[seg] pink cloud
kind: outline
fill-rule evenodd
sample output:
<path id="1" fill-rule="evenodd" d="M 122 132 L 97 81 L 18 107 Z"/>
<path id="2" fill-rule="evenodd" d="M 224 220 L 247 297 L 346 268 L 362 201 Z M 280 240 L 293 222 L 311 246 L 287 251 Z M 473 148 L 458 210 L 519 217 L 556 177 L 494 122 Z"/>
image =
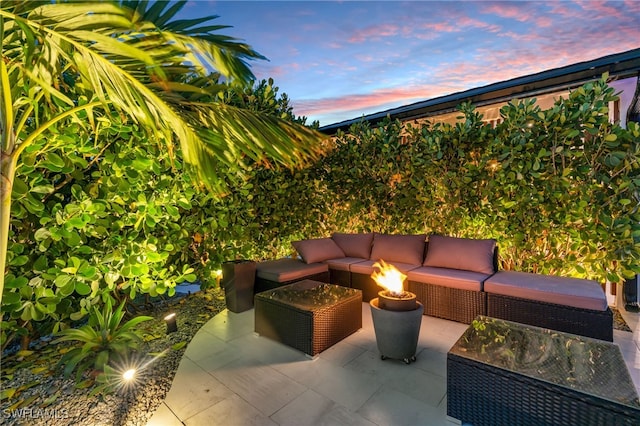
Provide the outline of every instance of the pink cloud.
<path id="1" fill-rule="evenodd" d="M 296 114 L 308 116 L 311 115 L 320 115 L 334 113 L 339 111 L 348 112 L 352 112 L 356 114 L 361 111 L 376 108 L 383 108 L 384 105 L 401 103 L 406 104 L 430 98 L 438 95 L 431 87 L 421 86 L 398 88 L 382 89 L 366 94 L 350 94 L 338 97 L 296 101 L 295 106 Z"/>
<path id="2" fill-rule="evenodd" d="M 531 43 L 539 41 L 543 38 L 541 35 L 534 33 L 523 33 L 525 34 L 516 33 L 512 31 L 502 32 L 504 33 L 499 34 L 499 37 L 503 37 L 507 38 L 521 42 Z"/>
<path id="3" fill-rule="evenodd" d="M 501 17 L 510 19 L 514 19 L 521 22 L 524 22 L 529 20 L 528 14 L 523 13 L 523 9 L 520 4 L 519 6 L 511 5 L 505 2 L 501 2 L 497 4 L 493 3 L 482 7 L 482 13 L 485 14 L 495 15 Z"/>
<path id="4" fill-rule="evenodd" d="M 399 27 L 395 25 L 391 24 L 383 24 L 379 25 L 371 26 L 365 28 L 361 30 L 355 31 L 348 39 L 350 43 L 361 43 L 373 39 L 378 39 L 382 37 L 386 37 L 393 36 L 397 35 L 399 31 Z"/>
<path id="5" fill-rule="evenodd" d="M 603 2 L 589 1 L 578 1 L 577 4 L 584 10 L 590 12 L 595 12 L 596 15 L 601 16 L 612 17 L 618 19 L 626 19 L 625 15 L 618 9 L 607 4 Z"/>
<path id="6" fill-rule="evenodd" d="M 551 9 L 550 13 L 552 16 L 569 18 L 573 18 L 575 15 L 575 10 L 569 9 L 564 2 L 555 2 L 550 4 Z"/>
<path id="7" fill-rule="evenodd" d="M 496 33 L 500 31 L 501 27 L 498 25 L 487 23 L 474 18 L 468 17 L 461 17 L 457 23 L 462 27 L 468 27 L 482 29 L 487 31 Z"/>
<path id="8" fill-rule="evenodd" d="M 461 31 L 460 27 L 449 22 L 437 22 L 435 23 L 428 23 L 422 24 L 422 27 L 431 31 L 439 33 L 445 32 L 443 33 L 457 32 Z"/>
<path id="9" fill-rule="evenodd" d="M 372 62 L 376 59 L 372 56 L 370 55 L 366 55 L 359 54 L 355 55 L 355 59 L 356 59 L 360 62 Z"/>
<path id="10" fill-rule="evenodd" d="M 535 20 L 537 26 L 541 28 L 546 28 L 551 27 L 554 23 L 554 21 L 549 17 L 537 17 Z"/>

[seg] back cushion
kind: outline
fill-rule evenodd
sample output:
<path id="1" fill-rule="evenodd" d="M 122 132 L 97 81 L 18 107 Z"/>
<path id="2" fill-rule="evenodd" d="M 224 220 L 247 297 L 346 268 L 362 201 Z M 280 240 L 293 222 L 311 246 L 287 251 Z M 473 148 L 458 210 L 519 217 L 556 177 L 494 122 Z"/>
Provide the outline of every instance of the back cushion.
<path id="1" fill-rule="evenodd" d="M 471 271 L 488 274 L 492 274 L 495 272 L 494 263 L 494 253 L 496 246 L 496 240 L 492 239 L 470 239 L 436 235 L 431 235 L 429 238 L 427 253 L 423 265 L 426 266 L 446 268 Z"/>
<path id="2" fill-rule="evenodd" d="M 373 241 L 374 233 L 357 234 L 333 233 L 332 238 L 343 251 L 346 257 L 351 257 L 369 259 L 371 252 L 371 246 Z"/>
<path id="3" fill-rule="evenodd" d="M 336 243 L 330 238 L 321 238 L 319 239 L 311 239 L 291 242 L 293 246 L 307 264 L 321 262 L 327 260 L 346 257 L 344 253 Z"/>
<path id="4" fill-rule="evenodd" d="M 370 259 L 376 261 L 381 259 L 387 262 L 397 262 L 416 265 L 422 265 L 425 246 L 426 235 L 388 235 L 375 233 Z"/>

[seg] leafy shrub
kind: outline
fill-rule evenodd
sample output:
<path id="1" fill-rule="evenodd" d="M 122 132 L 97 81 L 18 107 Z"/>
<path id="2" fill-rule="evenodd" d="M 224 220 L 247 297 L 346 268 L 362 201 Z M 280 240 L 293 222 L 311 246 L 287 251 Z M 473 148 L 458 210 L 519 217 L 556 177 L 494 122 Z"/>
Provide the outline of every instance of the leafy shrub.
<path id="1" fill-rule="evenodd" d="M 16 336 L 54 332 L 87 315 L 94 304 L 111 293 L 117 298 L 171 295 L 175 285 L 183 280 L 193 281 L 196 276 L 206 285 L 224 260 L 243 258 L 259 260 L 291 255 L 291 240 L 325 236 L 333 232 L 432 232 L 467 237 L 494 237 L 499 243 L 502 268 L 586 277 L 615 283 L 640 270 L 640 125 L 628 122 L 627 130 L 609 122 L 607 104 L 617 98 L 604 78 L 581 87 L 545 111 L 530 101 L 513 101 L 501 109 L 502 123 L 493 129 L 470 104 L 460 105 L 461 121 L 455 124 L 406 123 L 388 119 L 375 128 L 365 122 L 354 125 L 348 133 L 338 134 L 324 158 L 304 169 L 290 170 L 245 158 L 245 164 L 229 178 L 229 192 L 220 196 L 200 191 L 198 182 L 185 171 L 178 152 L 173 160 L 135 126 L 105 117 L 97 142 L 73 122 L 48 139 L 50 151 L 36 141 L 27 153 L 14 185 L 13 221 L 2 307 L 2 345 Z M 223 101 L 293 117 L 286 98 L 278 98 L 270 83 L 260 82 L 254 93 L 230 88 Z"/>
<path id="2" fill-rule="evenodd" d="M 53 342 L 58 343 L 67 341 L 76 342 L 82 346 L 73 348 L 62 356 L 59 364 L 64 367 L 64 376 L 68 378 L 75 369 L 76 371 L 76 381 L 80 381 L 84 372 L 91 368 L 98 371 L 102 372 L 114 356 L 122 356 L 137 348 L 142 339 L 133 328 L 138 324 L 152 319 L 152 317 L 144 316 L 139 316 L 121 324 L 124 314 L 124 301 L 114 311 L 109 298 L 101 310 L 97 307 L 94 307 L 87 324 L 77 328 L 69 328 L 59 332 L 60 337 Z"/>

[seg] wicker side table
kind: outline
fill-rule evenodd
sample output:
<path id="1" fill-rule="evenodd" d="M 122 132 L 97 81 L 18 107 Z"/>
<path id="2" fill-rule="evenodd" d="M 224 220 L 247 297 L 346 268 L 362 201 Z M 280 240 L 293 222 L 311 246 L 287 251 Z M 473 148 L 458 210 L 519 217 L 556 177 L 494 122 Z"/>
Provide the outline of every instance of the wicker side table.
<path id="1" fill-rule="evenodd" d="M 447 354 L 447 414 L 473 426 L 495 425 L 640 425 L 640 401 L 618 346 L 609 342 L 482 316 L 477 318 Z"/>
<path id="2" fill-rule="evenodd" d="M 259 334 L 295 348 L 311 356 L 316 355 L 353 333 L 362 327 L 362 295 L 361 291 L 340 286 L 332 285 L 310 280 L 304 280 L 296 283 L 259 293 L 255 295 L 255 332 Z"/>

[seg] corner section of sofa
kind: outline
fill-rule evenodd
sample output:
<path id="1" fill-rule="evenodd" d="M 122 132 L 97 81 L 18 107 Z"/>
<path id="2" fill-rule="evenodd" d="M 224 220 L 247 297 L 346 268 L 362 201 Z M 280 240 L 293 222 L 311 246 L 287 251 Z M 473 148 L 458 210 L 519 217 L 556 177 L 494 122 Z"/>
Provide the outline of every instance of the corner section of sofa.
<path id="1" fill-rule="evenodd" d="M 293 258 L 283 258 L 279 259 L 261 262 L 256 265 L 256 278 L 255 282 L 254 293 L 258 293 L 306 279 L 329 283 L 329 269 L 327 263 L 306 263 L 301 260 Z"/>

